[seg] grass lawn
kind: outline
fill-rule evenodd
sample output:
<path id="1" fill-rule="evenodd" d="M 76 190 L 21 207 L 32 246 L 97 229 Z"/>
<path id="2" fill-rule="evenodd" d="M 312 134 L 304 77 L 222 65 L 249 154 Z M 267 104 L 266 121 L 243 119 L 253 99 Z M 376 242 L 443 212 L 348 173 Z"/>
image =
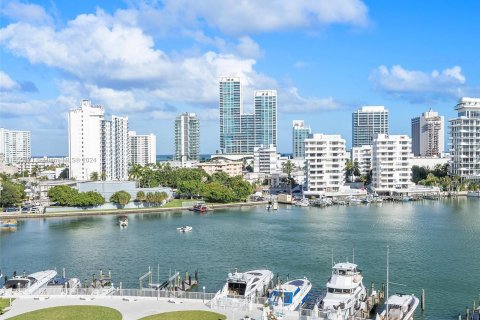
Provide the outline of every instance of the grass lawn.
<path id="1" fill-rule="evenodd" d="M 9 319 L 16 320 L 41 320 L 45 319 L 54 320 L 121 320 L 122 316 L 120 312 L 111 308 L 99 306 L 63 306 L 59 307 L 55 307 L 37 310 L 19 315 Z"/>
<path id="2" fill-rule="evenodd" d="M 9 306 L 10 306 L 10 299 L 2 298 L 0 298 L 0 315 L 4 313 L 4 309 Z M 13 298 L 12 301 L 14 300 Z"/>
<path id="3" fill-rule="evenodd" d="M 146 317 L 140 320 L 225 320 L 227 316 L 220 314 L 216 313 L 207 311 L 179 311 L 175 312 L 162 313 Z"/>

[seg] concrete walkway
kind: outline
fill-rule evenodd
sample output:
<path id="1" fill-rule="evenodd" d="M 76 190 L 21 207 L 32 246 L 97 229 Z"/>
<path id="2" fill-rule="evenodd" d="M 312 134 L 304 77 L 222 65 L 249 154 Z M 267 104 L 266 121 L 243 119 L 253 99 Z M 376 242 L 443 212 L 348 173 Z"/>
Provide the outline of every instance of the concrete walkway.
<path id="1" fill-rule="evenodd" d="M 260 320 L 262 317 L 262 311 L 260 305 L 253 306 L 251 311 L 244 311 L 232 309 L 224 310 L 219 310 L 211 309 L 200 300 L 173 299 L 161 298 L 158 300 L 155 298 L 129 298 L 129 300 L 123 297 L 96 297 L 90 301 L 91 296 L 85 296 L 86 300 L 78 296 L 43 296 L 40 298 L 32 296 L 17 297 L 12 304 L 12 308 L 0 317 L 0 319 L 6 319 L 28 312 L 45 308 L 70 305 L 93 305 L 109 307 L 120 311 L 124 320 L 134 320 L 151 315 L 161 313 L 173 311 L 200 310 L 211 311 L 227 315 L 227 319 L 238 320 L 248 315 L 250 318 Z M 284 320 L 291 320 L 298 319 L 298 314 L 296 312 L 283 317 Z"/>

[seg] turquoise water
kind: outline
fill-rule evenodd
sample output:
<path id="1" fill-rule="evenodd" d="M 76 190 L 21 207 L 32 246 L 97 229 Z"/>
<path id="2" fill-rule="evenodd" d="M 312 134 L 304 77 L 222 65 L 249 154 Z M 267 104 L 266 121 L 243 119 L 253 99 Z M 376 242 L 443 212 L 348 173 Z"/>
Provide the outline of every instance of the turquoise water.
<path id="1" fill-rule="evenodd" d="M 335 261 L 352 260 L 352 250 L 355 249 L 355 261 L 363 271 L 365 285 L 369 286 L 373 280 L 378 288 L 386 279 L 386 246 L 390 247 L 390 281 L 406 285 L 406 287 L 391 286 L 390 292 L 410 292 L 420 295 L 421 289 L 425 289 L 427 308 L 421 319 L 454 319 L 480 295 L 480 200 L 454 199 L 452 200 L 384 204 L 380 206 L 364 206 L 313 208 L 281 206 L 277 213 L 267 213 L 263 206 L 250 209 L 236 209 L 220 210 L 204 215 L 188 212 L 177 212 L 129 216 L 129 226 L 125 231 L 118 228 L 116 216 L 23 220 L 15 232 L 0 231 L 0 266 L 9 276 L 14 270 L 31 272 L 49 268 L 66 268 L 68 274 L 85 279 L 100 271 L 112 269 L 113 277 L 125 287 L 138 287 L 138 277 L 145 273 L 148 266 L 160 266 L 161 278 L 165 278 L 171 269 L 183 272 L 198 269 L 201 285 L 206 287 L 206 292 L 214 292 L 221 288 L 229 271 L 238 268 L 242 271 L 266 267 L 283 276 L 289 274 L 290 278 L 307 276 L 318 290 L 323 287 L 330 274 L 332 248 Z M 175 227 L 191 225 L 194 232 L 184 234 L 177 232 Z"/>

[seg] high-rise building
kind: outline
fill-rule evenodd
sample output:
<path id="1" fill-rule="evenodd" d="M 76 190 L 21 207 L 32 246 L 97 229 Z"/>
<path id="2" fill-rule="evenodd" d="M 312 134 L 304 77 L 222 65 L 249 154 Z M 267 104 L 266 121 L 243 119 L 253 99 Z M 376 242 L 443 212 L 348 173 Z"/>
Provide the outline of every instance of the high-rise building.
<path id="1" fill-rule="evenodd" d="M 371 153 L 372 147 L 371 145 L 364 145 L 360 147 L 353 147 L 351 151 L 351 159 L 353 162 L 357 162 L 360 173 L 360 175 L 367 175 L 368 173 L 371 169 L 371 157 L 372 157 Z"/>
<path id="2" fill-rule="evenodd" d="M 227 154 L 252 154 L 255 147 L 273 144 L 275 147 L 277 143 L 277 94 L 275 90 L 263 90 L 255 91 L 254 96 L 254 110 L 253 114 L 243 112 L 241 85 L 240 77 L 224 77 L 220 79 L 219 85 L 220 137 L 220 148 L 222 153 Z"/>
<path id="3" fill-rule="evenodd" d="M 269 145 L 277 146 L 277 94 L 276 90 L 257 90 L 254 94 L 255 140 L 256 146 L 271 146 Z"/>
<path id="4" fill-rule="evenodd" d="M 139 165 L 144 166 L 148 164 L 156 164 L 156 137 L 154 134 L 144 135 L 137 135 L 135 131 L 129 131 L 130 149 L 130 163 Z"/>
<path id="5" fill-rule="evenodd" d="M 374 188 L 383 190 L 406 189 L 412 185 L 411 178 L 411 167 L 410 163 L 411 155 L 411 139 L 406 135 L 397 135 L 375 134 L 372 146 L 372 184 Z"/>
<path id="6" fill-rule="evenodd" d="M 3 154 L 4 160 L 7 163 L 18 163 L 22 162 L 29 161 L 31 157 L 31 131 L 21 131 L 11 130 L 0 128 L 0 154 Z"/>
<path id="7" fill-rule="evenodd" d="M 335 135 L 313 134 L 312 137 L 305 139 L 305 154 L 307 178 L 307 194 L 312 195 L 321 195 L 327 192 L 338 192 L 344 184 L 345 178 L 345 147 L 346 141 L 339 135 Z"/>
<path id="8" fill-rule="evenodd" d="M 411 121 L 412 145 L 413 154 L 416 156 L 422 156 L 427 157 L 440 156 L 444 151 L 444 116 L 439 116 L 437 112 L 434 112 L 430 109 L 429 111 L 425 112 L 419 117 L 413 118 Z"/>
<path id="9" fill-rule="evenodd" d="M 195 114 L 186 112 L 178 116 L 175 120 L 175 152 L 174 159 L 178 161 L 184 161 L 199 160 L 200 129 L 199 121 Z"/>
<path id="10" fill-rule="evenodd" d="M 71 179 L 82 180 L 88 180 L 94 171 L 101 176 L 102 168 L 102 143 L 101 139 L 103 130 L 102 125 L 102 121 L 104 117 L 104 108 L 100 106 L 94 106 L 87 100 L 83 100 L 81 104 L 80 108 L 70 109 L 68 118 L 69 157 L 70 164 L 69 169 L 69 174 Z"/>
<path id="11" fill-rule="evenodd" d="M 450 124 L 449 128 L 450 148 L 451 161 L 450 166 L 450 173 L 455 176 L 459 176 L 463 180 L 467 180 L 480 182 L 480 98 L 469 98 L 465 97 L 460 99 L 455 109 L 458 113 L 458 117 L 449 120 Z"/>
<path id="12" fill-rule="evenodd" d="M 228 154 L 241 153 L 241 149 L 239 139 L 240 139 L 241 125 L 240 116 L 242 113 L 241 88 L 240 78 L 236 77 L 224 77 L 220 79 L 219 88 L 219 102 L 220 124 L 220 148 L 222 152 Z"/>
<path id="13" fill-rule="evenodd" d="M 97 174 L 99 179 L 112 180 L 124 180 L 128 179 L 129 143 L 128 136 L 128 118 L 124 117 L 112 116 L 112 120 L 108 121 L 104 119 L 104 108 L 101 106 L 93 106 L 89 100 L 83 100 L 81 104 L 80 108 L 71 109 L 68 116 L 69 136 L 69 144 L 70 178 L 78 180 L 89 180 L 94 172 Z"/>
<path id="14" fill-rule="evenodd" d="M 352 113 L 352 137 L 353 147 L 358 147 L 364 145 L 371 145 L 372 143 L 373 135 L 378 133 L 383 134 L 388 134 L 388 110 L 383 106 L 364 106 Z"/>
<path id="15" fill-rule="evenodd" d="M 108 160 L 109 158 L 111 162 L 111 180 L 128 180 L 128 163 L 130 159 L 129 141 L 128 132 L 128 117 L 112 116 L 111 125 L 111 130 L 103 133 L 105 135 L 111 135 L 111 155 L 106 154 L 102 155 Z"/>
<path id="16" fill-rule="evenodd" d="M 303 120 L 293 120 L 293 129 L 292 133 L 293 149 L 293 158 L 305 158 L 305 139 L 311 137 L 311 128 L 306 126 Z"/>

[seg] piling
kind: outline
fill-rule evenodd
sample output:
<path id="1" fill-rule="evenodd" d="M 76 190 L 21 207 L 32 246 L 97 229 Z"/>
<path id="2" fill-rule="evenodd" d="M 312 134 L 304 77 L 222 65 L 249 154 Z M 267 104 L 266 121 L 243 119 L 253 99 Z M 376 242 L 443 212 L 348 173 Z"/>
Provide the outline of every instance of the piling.
<path id="1" fill-rule="evenodd" d="M 467 320 L 470 319 L 470 313 L 468 305 L 466 308 L 466 318 Z"/>
<path id="2" fill-rule="evenodd" d="M 424 289 L 422 289 L 421 298 L 421 310 L 424 311 L 425 311 L 425 293 Z"/>

